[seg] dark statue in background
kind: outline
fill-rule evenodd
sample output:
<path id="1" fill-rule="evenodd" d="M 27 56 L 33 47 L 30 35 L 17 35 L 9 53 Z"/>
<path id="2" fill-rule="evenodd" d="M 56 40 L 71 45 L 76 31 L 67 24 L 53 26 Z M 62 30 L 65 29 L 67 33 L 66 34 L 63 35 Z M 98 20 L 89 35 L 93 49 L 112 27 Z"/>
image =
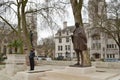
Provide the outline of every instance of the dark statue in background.
<path id="1" fill-rule="evenodd" d="M 87 40 L 84 29 L 82 28 L 84 27 L 80 27 L 79 24 L 80 23 L 75 23 L 75 27 L 76 27 L 74 31 L 73 30 L 73 35 L 71 36 L 73 44 L 74 49 L 76 53 L 77 59 L 77 63 L 74 65 L 72 66 L 83 66 L 83 59 L 84 61 L 83 56 L 83 51 L 86 50 L 87 50 Z M 80 55 L 81 57 L 81 65 L 80 62 Z"/>
<path id="2" fill-rule="evenodd" d="M 33 48 L 33 33 L 31 29 L 30 31 L 30 39 L 31 45 Z"/>

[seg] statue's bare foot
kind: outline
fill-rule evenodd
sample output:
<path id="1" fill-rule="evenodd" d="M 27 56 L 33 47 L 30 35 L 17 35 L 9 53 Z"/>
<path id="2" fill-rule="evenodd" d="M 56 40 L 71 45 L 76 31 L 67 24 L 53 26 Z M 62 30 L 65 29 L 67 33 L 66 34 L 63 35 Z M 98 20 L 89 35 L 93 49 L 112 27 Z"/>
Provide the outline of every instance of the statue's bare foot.
<path id="1" fill-rule="evenodd" d="M 73 64 L 76 65 L 80 65 L 80 63 L 75 63 L 77 64 Z"/>
<path id="2" fill-rule="evenodd" d="M 70 65 L 70 67 L 81 67 L 83 66 L 79 63 L 77 63 L 73 65 Z"/>

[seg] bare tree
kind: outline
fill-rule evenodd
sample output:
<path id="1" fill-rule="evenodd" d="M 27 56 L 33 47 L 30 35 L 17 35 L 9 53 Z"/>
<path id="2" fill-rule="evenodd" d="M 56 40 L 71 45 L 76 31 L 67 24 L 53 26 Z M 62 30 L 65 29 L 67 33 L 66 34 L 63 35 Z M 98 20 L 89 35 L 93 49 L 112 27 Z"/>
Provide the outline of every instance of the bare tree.
<path id="1" fill-rule="evenodd" d="M 41 41 L 43 41 L 43 45 L 40 46 L 42 46 L 41 49 L 44 50 L 45 55 L 52 58 L 54 57 L 53 54 L 55 48 L 55 44 L 53 38 L 54 37 L 48 37 L 50 38 L 46 38 Z"/>
<path id="2" fill-rule="evenodd" d="M 29 33 L 29 29 L 28 29 L 29 27 L 27 23 L 27 19 L 26 15 L 28 15 L 32 13 L 39 15 L 39 16 L 41 19 L 42 24 L 44 21 L 45 25 L 47 23 L 47 27 L 45 28 L 49 28 L 48 26 L 49 26 L 54 23 L 55 24 L 56 24 L 54 19 L 55 19 L 54 15 L 59 16 L 63 15 L 63 13 L 65 13 L 64 7 L 65 9 L 65 3 L 63 6 L 62 3 L 60 0 L 51 1 L 47 2 L 50 4 L 47 6 L 46 6 L 45 2 L 37 2 L 25 0 L 16 0 L 16 2 L 12 1 L 9 0 L 9 1 L 2 3 L 1 3 L 3 7 L 3 5 L 8 8 L 5 10 L 7 10 L 11 9 L 14 13 L 17 16 L 15 20 L 16 20 L 17 24 L 17 28 L 14 28 L 8 20 L 8 19 L 3 16 L 5 15 L 1 15 L 0 18 L 8 24 L 11 28 L 13 30 L 17 33 L 15 34 L 18 34 L 19 38 L 23 41 L 26 46 L 27 46 L 27 47 L 29 51 L 31 46 L 30 42 Z M 13 5 L 17 7 L 17 11 L 13 9 L 11 5 Z M 34 5 L 31 8 L 31 6 L 33 3 Z"/>

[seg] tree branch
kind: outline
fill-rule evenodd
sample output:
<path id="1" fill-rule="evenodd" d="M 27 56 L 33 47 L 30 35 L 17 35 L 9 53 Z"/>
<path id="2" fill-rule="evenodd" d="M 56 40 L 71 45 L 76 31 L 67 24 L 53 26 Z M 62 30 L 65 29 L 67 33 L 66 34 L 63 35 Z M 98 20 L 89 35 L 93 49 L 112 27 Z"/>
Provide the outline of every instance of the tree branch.
<path id="1" fill-rule="evenodd" d="M 5 19 L 1 16 L 0 17 L 4 22 L 10 26 L 12 30 L 13 30 L 17 33 L 16 29 L 14 29 L 12 25 Z"/>

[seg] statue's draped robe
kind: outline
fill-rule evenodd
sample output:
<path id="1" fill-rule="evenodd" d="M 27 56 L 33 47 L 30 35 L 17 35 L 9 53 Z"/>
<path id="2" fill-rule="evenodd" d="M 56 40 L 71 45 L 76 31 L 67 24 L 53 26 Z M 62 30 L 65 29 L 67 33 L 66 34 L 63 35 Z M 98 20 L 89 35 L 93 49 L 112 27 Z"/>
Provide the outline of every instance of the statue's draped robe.
<path id="1" fill-rule="evenodd" d="M 87 40 L 84 29 L 80 27 L 76 28 L 74 29 L 76 30 L 74 30 L 72 39 L 74 50 L 79 50 L 84 51 L 82 50 L 87 50 Z"/>

